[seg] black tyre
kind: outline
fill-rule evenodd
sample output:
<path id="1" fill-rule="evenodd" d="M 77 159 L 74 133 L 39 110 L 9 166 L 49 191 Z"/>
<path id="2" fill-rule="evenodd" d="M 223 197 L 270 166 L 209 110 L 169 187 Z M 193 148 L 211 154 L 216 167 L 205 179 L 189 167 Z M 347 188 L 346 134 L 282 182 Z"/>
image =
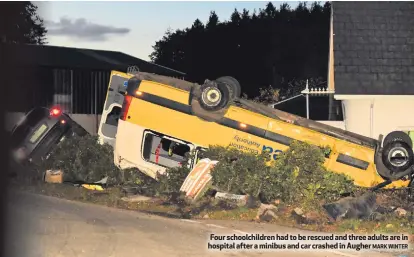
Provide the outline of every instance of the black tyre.
<path id="1" fill-rule="evenodd" d="M 384 146 L 392 142 L 397 142 L 395 141 L 402 142 L 403 142 L 407 144 L 412 148 L 413 147 L 413 143 L 409 135 L 408 134 L 401 131 L 394 131 L 390 133 L 384 138 L 383 145 Z"/>
<path id="2" fill-rule="evenodd" d="M 234 100 L 235 99 L 240 98 L 241 94 L 241 87 L 239 82 L 234 78 L 230 76 L 224 76 L 217 79 L 215 80 L 219 83 L 223 83 L 226 84 L 229 89 L 230 93 L 230 99 Z"/>
<path id="3" fill-rule="evenodd" d="M 223 83 L 217 83 L 217 86 L 210 84 L 206 84 L 202 85 L 200 91 L 201 91 L 200 95 L 198 99 L 199 102 L 201 107 L 205 110 L 210 111 L 216 111 L 222 109 L 229 103 L 230 97 L 230 92 L 228 86 L 227 86 Z"/>
<path id="4" fill-rule="evenodd" d="M 387 168 L 393 173 L 402 173 L 410 169 L 414 162 L 414 154 L 412 149 L 407 143 L 398 141 L 394 141 L 389 143 L 384 146 L 382 153 L 382 161 L 386 168 Z"/>

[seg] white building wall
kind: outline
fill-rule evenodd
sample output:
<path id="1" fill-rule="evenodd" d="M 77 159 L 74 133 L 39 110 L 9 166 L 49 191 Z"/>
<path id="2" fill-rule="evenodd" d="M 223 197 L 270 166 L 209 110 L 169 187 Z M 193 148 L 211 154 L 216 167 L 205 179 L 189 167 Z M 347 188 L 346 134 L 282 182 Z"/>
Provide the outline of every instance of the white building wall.
<path id="1" fill-rule="evenodd" d="M 334 127 L 345 130 L 345 122 L 343 121 L 317 121 L 317 122 Z"/>
<path id="2" fill-rule="evenodd" d="M 344 115 L 345 126 L 347 130 L 373 138 L 378 138 L 380 134 L 385 136 L 389 133 L 395 130 L 410 131 L 414 131 L 414 97 L 388 97 L 384 96 L 370 99 L 346 99 L 342 100 L 344 107 L 345 117 Z"/>

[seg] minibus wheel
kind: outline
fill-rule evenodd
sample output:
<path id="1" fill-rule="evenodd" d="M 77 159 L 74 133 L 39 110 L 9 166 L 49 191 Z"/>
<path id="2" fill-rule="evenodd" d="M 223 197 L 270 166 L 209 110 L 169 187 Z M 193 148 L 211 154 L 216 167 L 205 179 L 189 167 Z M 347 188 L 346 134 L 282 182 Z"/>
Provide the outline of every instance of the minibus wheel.
<path id="1" fill-rule="evenodd" d="M 209 82 L 202 85 L 200 89 L 200 94 L 198 100 L 201 106 L 204 110 L 211 111 L 216 111 L 222 109 L 229 103 L 230 97 L 230 91 L 228 87 L 225 83 L 214 83 Z"/>
<path id="2" fill-rule="evenodd" d="M 241 87 L 239 81 L 234 78 L 230 76 L 224 76 L 219 78 L 215 80 L 219 83 L 224 83 L 229 88 L 230 94 L 230 99 L 232 99 L 232 100 L 240 98 L 241 94 Z"/>
<path id="3" fill-rule="evenodd" d="M 390 133 L 384 138 L 383 143 L 384 146 L 392 142 L 399 141 L 399 142 L 403 142 L 407 144 L 412 148 L 413 147 L 413 143 L 409 135 L 408 134 L 401 131 L 394 131 Z"/>
<path id="4" fill-rule="evenodd" d="M 409 144 L 399 141 L 394 141 L 384 145 L 382 152 L 382 161 L 385 166 L 393 173 L 401 173 L 407 171 L 407 169 L 410 169 L 414 162 L 414 154 L 412 148 Z"/>

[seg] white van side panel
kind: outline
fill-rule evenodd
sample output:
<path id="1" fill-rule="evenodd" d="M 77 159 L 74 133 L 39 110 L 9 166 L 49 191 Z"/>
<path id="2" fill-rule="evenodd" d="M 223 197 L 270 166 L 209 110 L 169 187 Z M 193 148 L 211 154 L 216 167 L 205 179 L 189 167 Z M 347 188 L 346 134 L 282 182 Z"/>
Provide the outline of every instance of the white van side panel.
<path id="1" fill-rule="evenodd" d="M 118 126 L 118 131 L 115 145 L 114 154 L 114 161 L 115 165 L 121 169 L 132 168 L 136 168 L 140 171 L 155 179 L 158 171 L 159 174 L 164 174 L 166 169 L 158 165 L 145 161 L 142 156 L 142 149 L 143 137 L 145 128 L 139 126 L 119 119 Z"/>

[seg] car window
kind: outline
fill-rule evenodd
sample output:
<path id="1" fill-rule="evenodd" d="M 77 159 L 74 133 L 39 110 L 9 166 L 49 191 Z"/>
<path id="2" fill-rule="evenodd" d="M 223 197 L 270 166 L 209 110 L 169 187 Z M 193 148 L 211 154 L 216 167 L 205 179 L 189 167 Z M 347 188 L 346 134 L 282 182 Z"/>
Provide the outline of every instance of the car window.
<path id="1" fill-rule="evenodd" d="M 44 108 L 35 108 L 29 113 L 28 114 L 24 122 L 28 126 L 33 127 L 37 126 L 40 121 L 42 121 L 42 119 L 49 116 L 49 110 Z"/>
<path id="2" fill-rule="evenodd" d="M 15 129 L 13 132 L 11 139 L 11 143 L 13 147 L 18 146 L 25 138 L 29 132 L 31 128 L 23 124 L 15 128 Z"/>

